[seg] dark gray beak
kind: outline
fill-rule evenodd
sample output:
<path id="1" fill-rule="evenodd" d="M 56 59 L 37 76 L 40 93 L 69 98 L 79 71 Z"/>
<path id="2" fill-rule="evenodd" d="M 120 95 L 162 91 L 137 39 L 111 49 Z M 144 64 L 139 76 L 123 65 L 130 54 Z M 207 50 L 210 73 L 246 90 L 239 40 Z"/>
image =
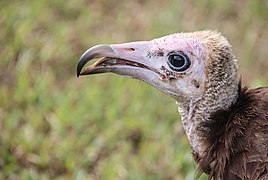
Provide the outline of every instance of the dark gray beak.
<path id="1" fill-rule="evenodd" d="M 113 50 L 110 45 L 98 45 L 88 49 L 80 58 L 77 67 L 77 76 L 78 78 L 81 73 L 82 69 L 86 64 L 89 61 L 95 58 L 108 57 L 112 57 L 114 53 Z"/>

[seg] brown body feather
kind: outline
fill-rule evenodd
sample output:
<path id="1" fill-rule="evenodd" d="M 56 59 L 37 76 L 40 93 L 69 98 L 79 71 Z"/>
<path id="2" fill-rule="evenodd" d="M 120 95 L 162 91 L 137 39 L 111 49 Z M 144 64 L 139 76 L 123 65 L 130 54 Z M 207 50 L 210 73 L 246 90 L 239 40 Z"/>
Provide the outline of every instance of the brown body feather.
<path id="1" fill-rule="evenodd" d="M 233 104 L 227 111 L 219 111 L 213 114 L 211 120 L 207 121 L 202 124 L 202 132 L 206 148 L 206 151 L 202 159 L 198 156 L 194 151 L 193 155 L 198 164 L 199 170 L 209 174 L 209 179 L 224 179 L 228 180 L 243 179 L 251 180 L 262 179 L 268 179 L 268 88 L 261 88 L 249 90 L 246 88 L 239 87 L 239 96 L 235 104 Z"/>

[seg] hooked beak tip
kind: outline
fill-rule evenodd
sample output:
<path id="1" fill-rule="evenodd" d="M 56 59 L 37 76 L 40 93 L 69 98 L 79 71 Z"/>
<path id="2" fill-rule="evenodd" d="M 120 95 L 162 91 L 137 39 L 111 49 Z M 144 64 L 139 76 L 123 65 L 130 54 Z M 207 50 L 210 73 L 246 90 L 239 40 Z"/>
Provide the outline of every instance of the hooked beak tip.
<path id="1" fill-rule="evenodd" d="M 82 73 L 81 72 L 86 63 L 91 60 L 95 58 L 108 56 L 112 56 L 113 54 L 113 50 L 110 45 L 98 45 L 89 49 L 81 56 L 77 65 L 77 77 L 79 77 Z"/>
<path id="2" fill-rule="evenodd" d="M 81 57 L 77 66 L 77 77 L 79 77 L 82 69 L 84 65 L 83 66 L 83 61 L 81 61 Z"/>

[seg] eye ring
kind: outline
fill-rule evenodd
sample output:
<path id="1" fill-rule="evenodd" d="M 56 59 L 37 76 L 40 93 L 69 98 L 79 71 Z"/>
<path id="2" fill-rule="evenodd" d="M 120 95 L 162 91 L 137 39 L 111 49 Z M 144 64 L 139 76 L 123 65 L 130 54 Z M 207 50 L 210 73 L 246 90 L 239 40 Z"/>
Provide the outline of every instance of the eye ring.
<path id="1" fill-rule="evenodd" d="M 171 53 L 168 57 L 168 64 L 171 69 L 175 71 L 180 72 L 184 71 L 190 67 L 191 63 L 187 55 L 186 55 L 182 52 L 174 52 L 176 53 Z"/>

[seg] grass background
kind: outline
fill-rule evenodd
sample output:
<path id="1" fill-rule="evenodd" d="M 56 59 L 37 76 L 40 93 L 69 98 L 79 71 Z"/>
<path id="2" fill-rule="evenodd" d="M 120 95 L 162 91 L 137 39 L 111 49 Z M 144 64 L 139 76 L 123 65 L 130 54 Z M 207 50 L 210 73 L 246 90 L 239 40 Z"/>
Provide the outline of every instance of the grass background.
<path id="1" fill-rule="evenodd" d="M 235 1 L 227 0 L 214 1 L 210 0 L 189 1 L 175 0 L 168 1 L 156 0 L 119 1 L 115 0 L 83 0 L 71 1 L 59 0 L 55 1 L 43 0 L 19 0 L 7 1 L 1 0 L 0 5 L 0 168 L 0 179 L 185 179 L 190 180 L 194 178 L 195 165 L 192 159 L 189 144 L 182 128 L 174 101 L 157 90 L 141 82 L 109 74 L 79 78 L 76 78 L 76 64 L 80 56 L 87 48 L 96 44 L 109 43 L 118 43 L 139 40 L 146 40 L 181 31 L 192 31 L 206 29 L 218 29 L 228 38 L 239 60 L 240 70 L 244 81 L 252 87 L 267 86 L 268 82 L 268 2 L 264 0 L 239 0 Z M 199 179 L 206 179 L 205 175 Z"/>

